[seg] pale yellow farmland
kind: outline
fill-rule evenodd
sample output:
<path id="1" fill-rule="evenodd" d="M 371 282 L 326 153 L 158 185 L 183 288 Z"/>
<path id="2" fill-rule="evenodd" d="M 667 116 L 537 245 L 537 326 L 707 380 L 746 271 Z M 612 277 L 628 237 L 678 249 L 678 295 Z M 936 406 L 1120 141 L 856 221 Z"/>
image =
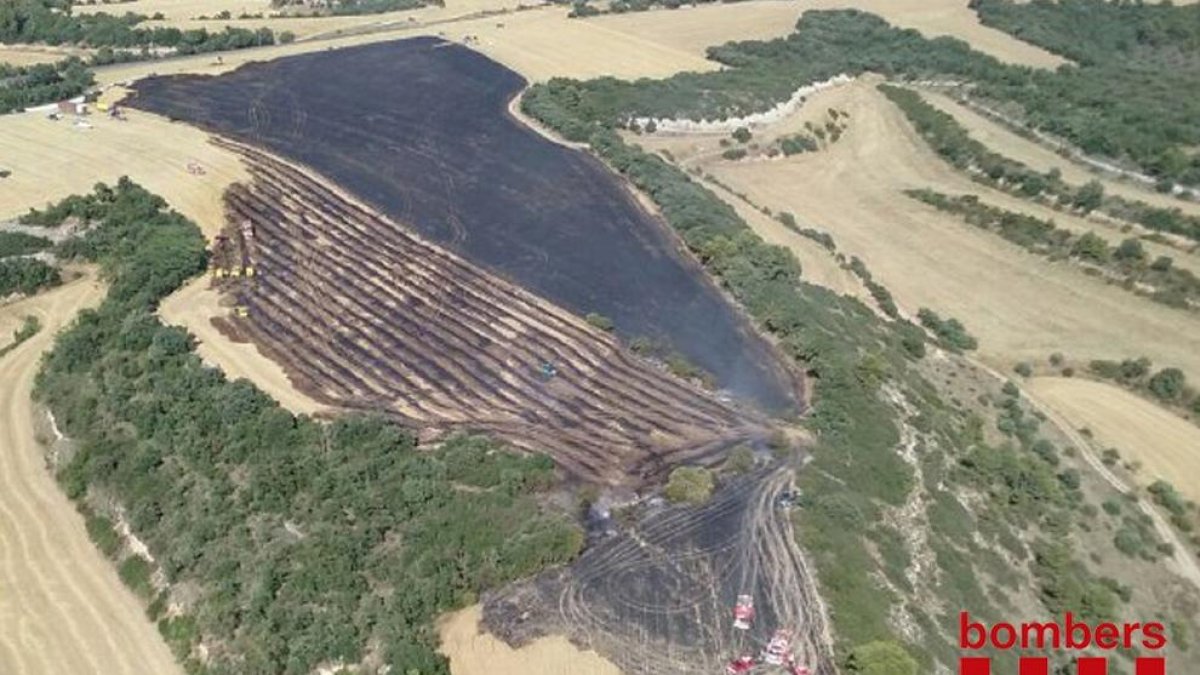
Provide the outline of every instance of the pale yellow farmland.
<path id="1" fill-rule="evenodd" d="M 479 625 L 482 612 L 479 604 L 447 616 L 440 624 L 441 652 L 449 659 L 451 675 L 522 675 L 558 673 L 569 673 L 573 675 L 621 675 L 616 666 L 593 651 L 583 651 L 561 636 L 542 637 L 519 649 L 514 649 L 490 634 L 483 631 Z"/>
<path id="2" fill-rule="evenodd" d="M 1138 200 L 1163 208 L 1179 208 L 1188 213 L 1200 215 L 1200 203 L 1181 200 L 1158 192 L 1149 187 L 1127 181 L 1117 180 L 1089 171 L 1082 166 L 1059 155 L 1049 148 L 1016 133 L 999 123 L 941 93 L 922 89 L 921 94 L 928 103 L 954 117 L 973 137 L 1001 155 L 1023 163 L 1038 171 L 1046 172 L 1056 168 L 1060 170 L 1065 181 L 1072 184 L 1080 185 L 1092 180 L 1097 180 L 1105 187 L 1105 192 L 1133 200 Z"/>
<path id="3" fill-rule="evenodd" d="M 422 35 L 437 35 L 465 43 L 537 82 L 557 76 L 587 78 L 609 75 L 620 78 L 665 77 L 678 72 L 714 70 L 718 65 L 704 58 L 707 47 L 734 40 L 769 39 L 791 33 L 800 14 L 807 9 L 859 8 L 876 13 L 899 26 L 917 29 L 930 36 L 953 35 L 1005 61 L 1049 68 L 1062 63 L 1062 59 L 1001 32 L 982 26 L 963 0 L 761 0 L 673 10 L 656 10 L 569 20 L 567 8 L 558 5 L 542 6 L 517 0 L 448 0 L 445 6 L 366 16 L 198 21 L 173 17 L 168 23 L 182 27 L 220 29 L 227 25 L 290 31 L 305 39 L 293 44 L 225 53 L 220 56 L 202 55 L 149 63 L 123 64 L 101 69 L 99 79 L 106 83 L 137 79 L 152 74 L 198 73 L 215 75 L 247 62 L 266 60 L 299 53 Z M 141 0 L 165 5 L 170 0 Z M 176 12 L 167 16 L 180 17 L 187 12 Z"/>
<path id="4" fill-rule="evenodd" d="M 97 305 L 105 292 L 91 271 L 74 281 L 35 297 L 0 306 L 0 324 L 32 315 L 41 321 L 43 330 L 0 359 L 0 495 L 0 632 L 0 664 L 5 675 L 59 675 L 65 673 L 100 673 L 117 675 L 172 674 L 182 672 L 136 598 L 119 580 L 114 566 L 91 544 L 81 517 L 48 472 L 33 421 L 46 419 L 31 403 L 31 392 L 42 354 L 50 347 L 57 331 L 71 321 L 80 309 Z"/>
<path id="5" fill-rule="evenodd" d="M 264 15 L 272 11 L 270 0 L 137 0 L 130 2 L 104 4 L 100 1 L 93 4 L 75 4 L 72 9 L 77 13 L 106 13 L 116 15 L 122 15 L 128 12 L 150 16 L 160 13 L 169 21 L 182 21 L 205 15 L 215 15 L 223 11 L 228 11 L 235 17 L 244 13 L 251 14 L 263 13 Z"/>
<path id="6" fill-rule="evenodd" d="M 900 111 L 876 90 L 872 81 L 860 81 L 811 96 L 809 109 L 822 111 L 831 106 L 850 113 L 850 125 L 840 141 L 823 151 L 777 160 L 710 163 L 706 170 L 759 206 L 794 213 L 801 222 L 831 232 L 844 253 L 861 257 L 879 281 L 891 290 L 901 308 L 911 314 L 923 306 L 960 319 L 981 340 L 980 355 L 1003 371 L 1019 360 L 1044 358 L 1052 352 L 1064 352 L 1078 358 L 1121 358 L 1144 354 L 1160 364 L 1182 367 L 1193 379 L 1200 378 L 1200 319 L 1191 313 L 1152 303 L 1087 275 L 1066 263 L 1053 263 L 900 194 L 903 189 L 925 187 L 956 193 L 965 178 L 938 158 L 915 132 Z"/>
<path id="7" fill-rule="evenodd" d="M 1053 68 L 1063 64 L 1066 60 L 1041 48 L 1019 40 L 1002 31 L 983 26 L 974 11 L 969 8 L 967 0 L 800 0 L 805 9 L 833 9 L 854 8 L 876 14 L 896 26 L 915 29 L 928 37 L 951 36 L 967 42 L 973 48 L 1006 62 L 1034 67 Z"/>
<path id="8" fill-rule="evenodd" d="M 1123 460 L 1140 462 L 1143 466 L 1134 476 L 1144 486 L 1161 478 L 1172 484 L 1189 499 L 1200 501 L 1200 427 L 1151 402 L 1111 384 L 1074 378 L 1038 377 L 1028 381 L 1025 386 L 1035 397 L 1057 412 L 1075 428 L 1088 428 L 1098 446 L 1117 448 Z"/>
<path id="9" fill-rule="evenodd" d="M 8 64 L 18 66 L 25 66 L 46 63 L 52 63 L 74 55 L 82 58 L 88 55 L 87 50 L 79 49 L 59 48 L 44 46 L 10 45 L 0 45 L 0 64 Z"/>
<path id="10" fill-rule="evenodd" d="M 230 307 L 222 306 L 220 293 L 210 287 L 211 281 L 206 275 L 194 280 L 163 300 L 158 311 L 164 323 L 185 328 L 197 339 L 197 354 L 207 362 L 219 368 L 231 379 L 246 378 L 294 414 L 316 414 L 329 409 L 294 387 L 279 364 L 259 352 L 256 346 L 250 343 L 235 343 L 220 333 L 212 323 L 212 319 L 230 315 Z"/>
<path id="11" fill-rule="evenodd" d="M 809 4 L 804 1 L 754 0 L 747 2 L 725 4 L 719 3 L 691 6 L 686 5 L 675 10 L 655 10 L 648 12 L 604 15 L 587 18 L 585 22 L 589 28 L 600 31 L 612 31 L 651 43 L 665 46 L 703 56 L 708 47 L 735 40 L 767 40 L 783 37 L 794 31 L 797 22 Z"/>
<path id="12" fill-rule="evenodd" d="M 246 176 L 238 157 L 208 142 L 209 135 L 192 127 L 138 111 L 126 111 L 127 121 L 114 120 L 102 114 L 91 114 L 81 127 L 71 118 L 51 122 L 43 113 L 33 112 L 0 116 L 0 160 L 11 173 L 0 190 L 0 219 L 18 216 L 32 207 L 39 208 L 71 194 L 90 192 L 95 182 L 113 182 L 125 175 L 166 199 L 172 207 L 196 221 L 209 236 L 223 224 L 222 193 L 227 185 Z M 199 172 L 188 172 L 189 165 Z"/>

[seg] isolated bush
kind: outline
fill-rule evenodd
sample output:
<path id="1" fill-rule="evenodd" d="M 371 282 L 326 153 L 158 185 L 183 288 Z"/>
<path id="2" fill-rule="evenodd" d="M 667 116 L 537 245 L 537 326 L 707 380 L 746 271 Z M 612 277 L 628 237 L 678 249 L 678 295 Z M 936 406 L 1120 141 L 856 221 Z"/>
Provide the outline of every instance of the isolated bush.
<path id="1" fill-rule="evenodd" d="M 1032 365 L 1027 362 L 1019 362 L 1014 368 L 1015 372 L 1023 377 L 1030 377 L 1033 373 Z"/>
<path id="2" fill-rule="evenodd" d="M 903 647 L 894 642 L 886 641 L 878 641 L 859 646 L 853 649 L 846 663 L 846 667 L 849 672 L 865 675 L 916 675 L 918 668 L 918 664 Z"/>
<path id="3" fill-rule="evenodd" d="M 610 318 L 601 314 L 592 311 L 585 316 L 587 323 L 600 330 L 607 331 L 612 331 L 614 328 L 614 324 Z"/>
<path id="4" fill-rule="evenodd" d="M 1151 393 L 1161 400 L 1168 401 L 1178 400 L 1184 393 L 1186 378 L 1183 372 L 1177 368 L 1165 368 L 1154 375 L 1150 378 L 1147 385 Z"/>
<path id="5" fill-rule="evenodd" d="M 714 489 L 714 480 L 711 472 L 706 468 L 682 466 L 672 470 L 664 492 L 667 499 L 676 503 L 702 504 L 708 501 Z"/>
<path id="6" fill-rule="evenodd" d="M 750 130 L 745 127 L 739 127 L 732 132 L 732 137 L 738 142 L 744 144 L 749 142 L 753 136 Z"/>

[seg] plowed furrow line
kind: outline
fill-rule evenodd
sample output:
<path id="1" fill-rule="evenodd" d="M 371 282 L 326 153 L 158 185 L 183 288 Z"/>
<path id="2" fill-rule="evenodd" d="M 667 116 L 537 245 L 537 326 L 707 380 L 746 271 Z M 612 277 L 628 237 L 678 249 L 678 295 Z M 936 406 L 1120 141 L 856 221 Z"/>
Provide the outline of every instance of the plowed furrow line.
<path id="1" fill-rule="evenodd" d="M 278 177 L 284 182 L 291 180 L 301 183 L 304 189 L 285 194 L 276 186 L 267 184 L 264 188 L 274 192 L 281 197 L 307 203 L 308 208 L 322 214 L 329 212 L 342 216 L 342 223 L 361 226 L 362 217 L 377 225 L 375 235 L 386 233 L 392 238 L 403 239 L 410 247 L 417 247 L 420 253 L 418 262 L 455 268 L 456 275 L 481 282 L 494 293 L 503 293 L 516 303 L 530 305 L 544 320 L 545 329 L 551 329 L 556 320 L 562 323 L 562 327 L 572 330 L 580 338 L 594 341 L 597 337 L 594 330 L 557 306 L 547 303 L 508 283 L 497 284 L 497 279 L 484 277 L 482 272 L 464 264 L 452 255 L 416 238 L 397 225 L 364 211 L 295 171 L 285 168 L 288 178 Z M 681 397 L 720 416 L 735 417 L 728 408 L 717 403 L 703 393 L 676 381 L 668 381 L 677 391 L 671 392 L 677 397 Z M 305 202 L 306 196 L 314 193 L 325 195 L 329 202 L 317 205 Z M 664 378 L 647 378 L 643 383 L 656 388 L 664 383 Z M 646 376 L 646 368 L 640 365 L 629 374 L 638 379 Z M 349 215 L 339 207 L 345 207 L 354 211 Z M 605 346 L 613 346 L 607 340 Z"/>
<path id="2" fill-rule="evenodd" d="M 603 389 L 608 387 L 603 383 L 615 381 L 623 381 L 628 378 L 621 377 L 620 370 L 624 370 L 620 365 L 625 365 L 630 371 L 645 370 L 645 366 L 636 367 L 636 369 L 627 363 L 623 364 L 619 361 L 615 364 L 610 361 L 602 364 L 593 364 L 598 366 L 606 372 L 611 373 L 617 369 L 616 377 L 601 378 L 596 373 L 580 370 L 578 371 L 582 377 L 586 378 L 589 388 Z M 695 424 L 714 424 L 727 423 L 731 421 L 733 416 L 729 410 L 722 410 L 718 409 L 724 419 L 717 419 L 715 420 L 710 417 L 706 418 L 700 415 L 696 415 L 700 419 L 688 420 L 681 420 L 676 418 L 680 423 Z M 586 351 L 580 349 L 574 345 L 567 345 L 565 346 L 573 352 L 571 356 L 563 358 L 564 368 L 573 368 L 576 363 L 587 355 Z M 638 402 L 638 405 L 633 405 L 624 412 L 629 415 L 637 416 L 640 410 L 646 409 L 646 406 Z M 319 234 L 328 237 L 339 238 L 338 235 L 328 231 L 324 231 Z M 616 400 L 622 401 L 630 397 L 628 392 L 619 392 L 625 396 L 618 396 Z M 484 307 L 490 308 L 503 307 L 495 303 L 490 303 Z M 667 401 L 661 399 L 657 400 L 660 405 L 673 405 Z M 355 263 L 363 262 L 370 265 L 369 261 L 364 258 L 363 260 L 354 260 Z M 452 277 L 445 280 L 449 284 L 457 283 Z M 647 392 L 642 391 L 636 393 L 653 397 Z M 476 310 L 489 311 L 476 305 Z M 661 424 L 662 420 L 651 420 L 656 424 Z M 280 213 L 278 218 L 288 218 L 284 214 Z M 361 245 L 366 243 L 359 239 L 356 243 Z M 445 288 L 442 284 L 437 284 L 437 288 Z M 421 289 L 414 289 L 414 292 L 421 293 Z M 445 274 L 442 270 L 433 270 L 436 272 Z M 498 320 L 503 320 L 493 314 L 492 316 Z M 437 280 L 442 282 L 442 277 Z M 519 319 L 524 319 L 524 317 L 519 317 Z M 677 406 L 678 402 L 673 403 Z M 429 286 L 434 287 L 431 283 Z M 528 323 L 528 319 L 524 320 Z"/>
<path id="3" fill-rule="evenodd" d="M 641 429 L 643 434 L 649 432 L 647 425 L 653 425 L 660 428 L 665 427 L 664 419 L 673 420 L 676 424 L 715 425 L 719 421 L 708 419 L 691 420 L 672 415 L 669 410 L 655 410 L 644 401 L 631 400 L 627 395 L 614 399 L 627 405 L 612 412 L 623 413 L 623 422 L 628 425 L 631 420 L 642 420 Z M 367 284 L 379 291 L 371 297 L 381 298 L 394 294 L 396 290 L 378 282 L 378 278 L 386 273 L 373 265 L 366 257 L 352 259 L 340 252 L 336 246 L 320 252 L 341 262 L 335 269 L 355 278 L 360 282 L 354 285 Z M 262 231 L 258 236 L 265 241 L 270 239 L 267 249 L 289 246 L 287 238 L 276 241 L 273 234 L 279 220 L 268 218 L 261 226 Z M 393 270 L 391 273 L 406 294 L 420 298 L 430 306 L 437 302 L 419 286 L 402 283 L 403 275 L 397 276 Z M 508 363 L 500 366 L 500 372 L 514 373 L 517 377 L 529 371 L 513 368 Z M 530 350 L 523 350 L 514 345 L 513 350 L 526 355 L 529 363 L 537 363 L 536 357 Z M 521 378 L 524 386 L 539 386 L 538 382 L 527 375 Z M 427 322 L 421 325 L 440 325 L 439 316 L 430 316 L 426 313 Z M 359 267 L 370 267 L 377 273 L 373 276 L 358 272 Z M 483 336 L 488 341 L 501 341 L 504 336 L 493 335 Z M 421 307 L 409 305 L 409 310 L 421 312 Z M 451 321 L 447 328 L 453 331 L 457 324 Z M 471 314 L 465 314 L 469 320 L 462 323 L 465 328 L 470 322 Z M 647 413 L 652 410 L 660 417 L 650 417 Z M 242 208 L 236 208 L 240 215 L 246 215 Z M 278 214 L 277 218 L 286 220 L 285 214 Z M 475 323 L 477 328 L 482 329 L 487 327 Z M 425 287 L 436 287 L 436 284 L 430 283 Z M 475 350 L 481 345 L 470 345 Z M 531 325 L 524 330 L 533 331 Z M 460 339 L 470 339 L 460 334 Z M 564 369 L 570 368 L 565 361 Z M 573 379 L 564 377 L 565 382 Z"/>

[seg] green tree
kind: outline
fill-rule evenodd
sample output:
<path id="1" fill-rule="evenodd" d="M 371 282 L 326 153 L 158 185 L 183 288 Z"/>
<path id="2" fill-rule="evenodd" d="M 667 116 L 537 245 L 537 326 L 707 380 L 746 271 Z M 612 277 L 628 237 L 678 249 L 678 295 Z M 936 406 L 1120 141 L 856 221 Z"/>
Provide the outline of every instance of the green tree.
<path id="1" fill-rule="evenodd" d="M 714 480 L 711 472 L 705 468 L 684 466 L 675 468 L 670 474 L 669 479 L 664 491 L 665 496 L 672 502 L 682 502 L 694 504 L 702 504 L 710 498 L 714 488 Z"/>
<path id="2" fill-rule="evenodd" d="M 732 134 L 733 138 L 738 142 L 744 144 L 749 142 L 752 138 L 752 132 L 746 127 L 737 127 Z"/>
<path id="3" fill-rule="evenodd" d="M 902 646 L 894 642 L 886 641 L 879 641 L 861 645 L 853 650 L 847 661 L 846 667 L 850 672 L 865 675 L 916 675 L 918 668 L 918 664 Z"/>
<path id="4" fill-rule="evenodd" d="M 1104 189 L 1101 183 L 1096 180 L 1092 180 L 1079 189 L 1075 196 L 1073 203 L 1076 207 L 1087 213 L 1099 208 L 1103 202 L 1104 194 Z"/>
<path id="5" fill-rule="evenodd" d="M 1071 254 L 1077 257 L 1099 263 L 1107 262 L 1110 256 L 1110 252 L 1106 241 L 1101 237 L 1089 231 L 1078 238 L 1072 247 Z"/>

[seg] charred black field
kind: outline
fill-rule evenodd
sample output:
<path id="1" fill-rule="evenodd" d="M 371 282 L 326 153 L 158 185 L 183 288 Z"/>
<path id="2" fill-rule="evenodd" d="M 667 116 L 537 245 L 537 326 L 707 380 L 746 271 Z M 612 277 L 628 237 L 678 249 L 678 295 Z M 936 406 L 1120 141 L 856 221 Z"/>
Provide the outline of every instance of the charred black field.
<path id="1" fill-rule="evenodd" d="M 643 337 L 669 345 L 714 378 L 718 386 L 773 413 L 797 409 L 800 381 L 784 367 L 769 344 L 758 337 L 656 218 L 643 210 L 623 184 L 600 163 L 586 153 L 551 142 L 511 117 L 507 105 L 526 84 L 519 75 L 464 47 L 432 38 L 415 39 L 303 55 L 245 67 L 223 76 L 153 78 L 139 82 L 133 106 L 181 120 L 248 143 L 307 166 L 433 242 L 577 314 L 597 313 L 612 320 L 619 335 L 627 339 Z"/>
<path id="2" fill-rule="evenodd" d="M 795 544 L 790 512 L 779 506 L 792 478 L 792 469 L 777 466 L 756 471 L 729 482 L 703 506 L 644 505 L 634 524 L 593 525 L 593 541 L 574 564 L 510 586 L 484 600 L 484 623 L 489 631 L 516 646 L 544 634 L 564 634 L 581 647 L 596 650 L 629 675 L 689 674 L 720 673 L 729 661 L 741 655 L 758 653 L 777 630 L 787 631 L 797 659 L 815 675 L 832 675 L 836 672 L 828 648 L 828 628 L 809 567 Z M 753 597 L 756 614 L 746 631 L 733 627 L 733 609 L 740 593 Z"/>

